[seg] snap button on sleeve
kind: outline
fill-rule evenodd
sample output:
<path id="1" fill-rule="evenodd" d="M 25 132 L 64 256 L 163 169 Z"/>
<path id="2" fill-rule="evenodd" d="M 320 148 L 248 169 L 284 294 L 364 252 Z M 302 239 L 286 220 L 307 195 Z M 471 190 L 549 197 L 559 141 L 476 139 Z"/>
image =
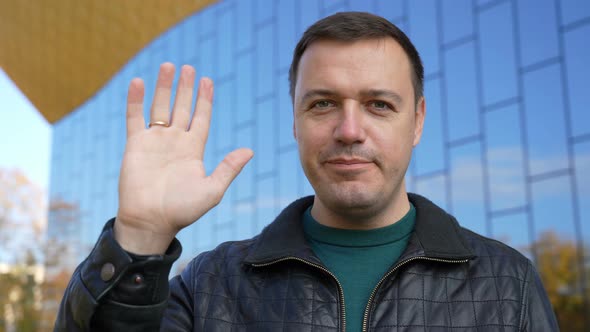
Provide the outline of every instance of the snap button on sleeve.
<path id="1" fill-rule="evenodd" d="M 140 274 L 135 274 L 133 277 L 133 282 L 138 285 L 143 284 L 144 280 L 143 276 Z"/>
<path id="2" fill-rule="evenodd" d="M 102 280 L 106 282 L 112 279 L 115 273 L 115 266 L 111 263 L 105 263 L 102 267 L 101 269 L 100 276 Z"/>

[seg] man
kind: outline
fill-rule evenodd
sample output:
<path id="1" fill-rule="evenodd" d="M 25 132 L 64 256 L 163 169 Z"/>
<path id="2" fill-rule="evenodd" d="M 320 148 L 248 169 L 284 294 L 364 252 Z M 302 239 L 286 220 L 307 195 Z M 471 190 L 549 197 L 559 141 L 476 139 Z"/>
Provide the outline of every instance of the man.
<path id="1" fill-rule="evenodd" d="M 511 248 L 460 227 L 455 219 L 426 199 L 406 192 L 404 178 L 414 146 L 419 143 L 424 122 L 423 69 L 418 53 L 404 33 L 384 19 L 367 13 L 340 13 L 318 21 L 306 31 L 295 50 L 290 75 L 294 117 L 293 131 L 305 173 L 316 193 L 291 204 L 262 233 L 250 240 L 226 243 L 195 258 L 180 275 L 167 282 L 171 265 L 181 252 L 175 236 L 183 228 L 199 219 L 219 202 L 230 183 L 253 155 L 247 148 L 230 152 L 209 177 L 205 173 L 202 159 L 208 131 L 213 93 L 213 83 L 207 78 L 200 80 L 195 116 L 190 121 L 190 109 L 195 71 L 187 66 L 182 68 L 173 110 L 168 108 L 174 71 L 172 64 L 162 64 L 147 129 L 142 115 L 143 83 L 138 78 L 130 82 L 127 116 L 127 143 L 120 176 L 119 207 L 116 219 L 108 222 L 92 253 L 76 270 L 64 297 L 56 325 L 56 330 L 137 331 L 165 330 L 184 331 L 410 331 L 414 330 L 557 331 L 555 317 L 535 269 L 528 260 Z"/>

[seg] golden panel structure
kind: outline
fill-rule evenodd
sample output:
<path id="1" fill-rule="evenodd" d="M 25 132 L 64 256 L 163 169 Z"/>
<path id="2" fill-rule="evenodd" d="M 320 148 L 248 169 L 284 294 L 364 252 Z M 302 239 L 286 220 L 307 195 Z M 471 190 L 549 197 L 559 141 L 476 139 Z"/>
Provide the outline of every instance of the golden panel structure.
<path id="1" fill-rule="evenodd" d="M 207 0 L 180 0 L 168 1 L 146 0 L 80 0 L 28 1 L 0 0 L 0 66 L 50 123 L 54 123 L 82 104 L 95 93 L 140 50 L 156 37 L 183 19 L 217 1 Z"/>

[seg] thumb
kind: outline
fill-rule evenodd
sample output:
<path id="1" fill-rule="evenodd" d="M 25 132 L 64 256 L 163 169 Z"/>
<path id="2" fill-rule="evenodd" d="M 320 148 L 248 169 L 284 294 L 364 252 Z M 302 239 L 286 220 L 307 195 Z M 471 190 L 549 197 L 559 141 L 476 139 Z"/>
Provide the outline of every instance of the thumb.
<path id="1" fill-rule="evenodd" d="M 214 170 L 210 176 L 211 180 L 220 187 L 217 187 L 222 193 L 226 191 L 230 184 L 241 171 L 246 164 L 253 156 L 253 151 L 246 148 L 240 148 L 229 153 Z"/>

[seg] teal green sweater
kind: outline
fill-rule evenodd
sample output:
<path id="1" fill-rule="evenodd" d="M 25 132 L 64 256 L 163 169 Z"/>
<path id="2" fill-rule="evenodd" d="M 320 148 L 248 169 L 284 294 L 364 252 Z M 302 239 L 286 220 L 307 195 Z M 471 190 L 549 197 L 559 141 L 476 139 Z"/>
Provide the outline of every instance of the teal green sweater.
<path id="1" fill-rule="evenodd" d="M 416 212 L 414 206 L 410 204 L 410 210 L 400 221 L 388 226 L 371 230 L 351 230 L 328 227 L 320 224 L 311 216 L 311 207 L 304 213 L 303 222 L 306 237 L 315 253 L 329 270 L 336 275 L 343 288 L 346 316 L 347 331 L 361 331 L 364 312 L 372 291 L 385 273 L 398 259 L 406 247 L 410 236 L 414 228 Z"/>

